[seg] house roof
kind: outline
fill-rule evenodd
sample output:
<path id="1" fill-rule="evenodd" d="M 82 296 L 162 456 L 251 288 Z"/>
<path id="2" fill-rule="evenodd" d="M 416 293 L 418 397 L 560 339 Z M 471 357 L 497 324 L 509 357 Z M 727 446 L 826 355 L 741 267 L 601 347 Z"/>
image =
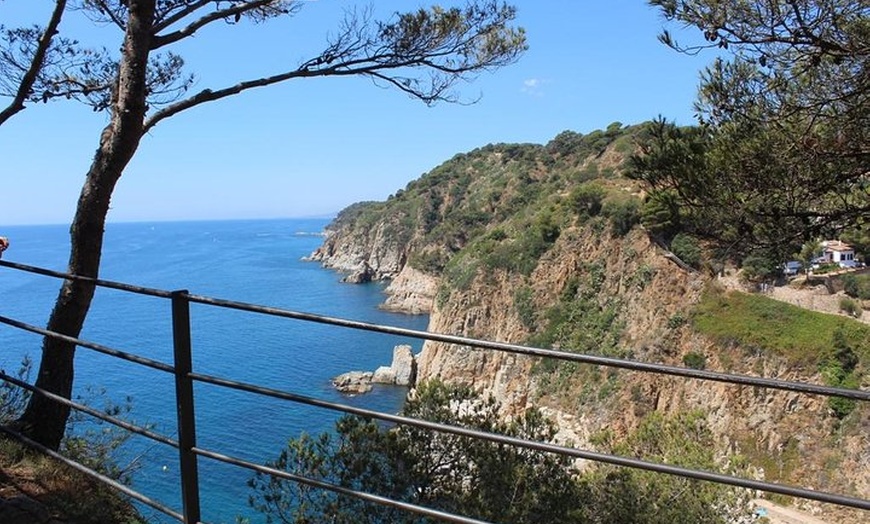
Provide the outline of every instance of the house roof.
<path id="1" fill-rule="evenodd" d="M 829 241 L 821 242 L 826 251 L 838 252 L 853 251 L 853 247 L 841 241 L 837 240 L 833 240 Z"/>

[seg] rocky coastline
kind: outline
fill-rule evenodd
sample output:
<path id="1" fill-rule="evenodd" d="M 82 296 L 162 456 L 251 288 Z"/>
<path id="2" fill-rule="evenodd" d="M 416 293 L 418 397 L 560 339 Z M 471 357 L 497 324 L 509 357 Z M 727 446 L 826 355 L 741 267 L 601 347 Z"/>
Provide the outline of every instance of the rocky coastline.
<path id="1" fill-rule="evenodd" d="M 384 292 L 386 297 L 381 307 L 388 311 L 415 315 L 431 314 L 438 285 L 438 278 L 432 275 L 416 269 L 407 263 L 407 247 L 403 248 L 391 242 L 387 245 L 377 244 L 379 238 L 382 242 L 385 235 L 375 234 L 373 239 L 342 230 L 338 231 L 328 230 L 323 245 L 303 260 L 321 263 L 323 267 L 344 273 L 341 282 L 353 284 L 361 284 L 376 281 L 390 281 Z"/>

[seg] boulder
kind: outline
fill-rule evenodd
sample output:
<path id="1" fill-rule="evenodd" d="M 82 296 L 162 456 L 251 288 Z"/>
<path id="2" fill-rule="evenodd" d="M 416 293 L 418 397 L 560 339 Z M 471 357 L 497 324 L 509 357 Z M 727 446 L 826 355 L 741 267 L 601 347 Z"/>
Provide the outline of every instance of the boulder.
<path id="1" fill-rule="evenodd" d="M 360 394 L 369 392 L 372 388 L 371 386 L 373 374 L 370 372 L 352 371 L 338 376 L 332 379 L 333 386 L 340 392 L 347 394 Z"/>

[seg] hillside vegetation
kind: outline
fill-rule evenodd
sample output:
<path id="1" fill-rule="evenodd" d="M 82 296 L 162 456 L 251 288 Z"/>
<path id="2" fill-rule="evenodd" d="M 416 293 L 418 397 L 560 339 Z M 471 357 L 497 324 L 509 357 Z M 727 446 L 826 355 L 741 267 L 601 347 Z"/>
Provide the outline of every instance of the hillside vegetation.
<path id="1" fill-rule="evenodd" d="M 654 123 L 627 126 L 617 123 L 586 135 L 565 131 L 546 144 L 493 144 L 453 157 L 384 201 L 353 205 L 337 217 L 324 244 L 312 257 L 338 269 L 393 281 L 387 293 L 428 293 L 432 309 L 429 330 L 583 353 L 805 381 L 854 388 L 866 383 L 869 335 L 866 327 L 847 318 L 814 313 L 758 296 L 716 292 L 712 277 L 725 261 L 678 219 L 682 216 L 660 195 L 652 199 L 633 178 L 631 157 L 649 137 Z M 561 437 L 581 447 L 603 449 L 624 447 L 627 438 L 661 415 L 702 417 L 711 430 L 722 469 L 741 463 L 745 475 L 857 494 L 870 494 L 867 425 L 869 407 L 854 402 L 655 376 L 592 366 L 478 351 L 462 346 L 427 342 L 418 358 L 419 377 L 467 385 L 496 397 L 509 416 L 536 406 L 559 423 Z M 416 289 L 421 274 L 438 282 L 433 290 Z"/>
<path id="2" fill-rule="evenodd" d="M 410 265 L 425 272 L 440 273 L 444 270 L 454 284 L 462 284 L 462 274 L 470 271 L 469 264 L 486 268 L 498 268 L 528 274 L 565 227 L 602 215 L 610 219 L 624 235 L 637 220 L 640 201 L 637 187 L 621 176 L 625 158 L 635 150 L 637 137 L 648 125 L 624 126 L 616 121 L 603 131 L 595 131 L 586 135 L 568 131 L 561 133 L 545 146 L 530 144 L 503 144 L 489 145 L 454 157 L 390 196 L 386 202 L 366 202 L 355 204 L 342 211 L 329 228 L 334 231 L 370 232 L 387 220 L 386 240 L 406 246 Z M 458 253 L 463 260 L 454 261 Z"/>

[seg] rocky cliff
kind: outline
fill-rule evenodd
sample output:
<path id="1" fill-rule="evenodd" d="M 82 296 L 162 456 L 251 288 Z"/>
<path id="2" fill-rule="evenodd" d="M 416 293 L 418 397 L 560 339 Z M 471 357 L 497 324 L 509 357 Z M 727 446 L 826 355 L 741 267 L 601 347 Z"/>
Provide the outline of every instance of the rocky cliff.
<path id="1" fill-rule="evenodd" d="M 349 272 L 350 280 L 391 279 L 386 307 L 409 312 L 431 312 L 430 331 L 617 357 L 821 383 L 820 359 L 796 360 L 777 350 L 708 337 L 693 326 L 694 310 L 705 293 L 715 293 L 715 280 L 706 271 L 691 269 L 651 239 L 640 225 L 643 193 L 635 183 L 622 176 L 625 160 L 645 126 L 614 126 L 585 136 L 567 131 L 545 145 L 491 145 L 456 157 L 412 183 L 385 202 L 359 204 L 344 211 L 330 227 L 324 245 L 311 256 L 329 267 Z M 603 434 L 618 440 L 652 412 L 667 413 L 701 410 L 716 436 L 722 460 L 747 460 L 749 475 L 870 498 L 870 409 L 862 404 L 843 417 L 834 417 L 825 398 L 554 362 L 427 341 L 418 360 L 418 377 L 470 384 L 500 400 L 507 416 L 532 406 L 542 407 L 560 426 L 560 438 L 586 448 L 599 446 Z M 861 519 L 838 510 L 809 505 L 836 515 L 834 520 Z M 861 345 L 856 377 L 862 376 L 868 350 Z"/>

